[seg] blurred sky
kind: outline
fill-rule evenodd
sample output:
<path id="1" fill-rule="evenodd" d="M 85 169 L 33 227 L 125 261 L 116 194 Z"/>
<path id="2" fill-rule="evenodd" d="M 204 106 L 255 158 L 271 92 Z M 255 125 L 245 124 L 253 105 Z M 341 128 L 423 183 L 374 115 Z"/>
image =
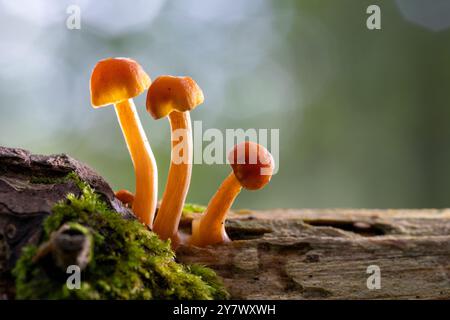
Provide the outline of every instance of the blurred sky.
<path id="1" fill-rule="evenodd" d="M 246 1 L 209 0 L 143 1 L 79 0 L 0 0 L 0 145 L 25 148 L 37 153 L 66 153 L 88 164 L 105 177 L 116 188 L 135 188 L 132 166 L 113 108 L 92 109 L 89 98 L 89 79 L 91 70 L 98 60 L 115 55 L 135 58 L 154 79 L 160 74 L 189 75 L 197 81 L 205 93 L 206 102 L 190 114 L 193 120 L 203 120 L 203 128 L 280 128 L 280 155 L 279 172 L 264 190 L 253 192 L 243 191 L 235 204 L 235 208 L 304 207 L 449 207 L 450 200 L 450 1 L 441 0 L 353 1 L 250 0 Z M 158 162 L 161 194 L 164 189 L 170 157 L 170 132 L 167 120 L 154 121 L 146 112 L 144 94 L 134 100 Z M 188 202 L 206 203 L 230 170 L 227 165 L 195 165 Z M 366 28 L 366 7 L 375 3 L 381 7 L 381 30 L 371 31 Z M 81 8 L 81 30 L 66 29 L 67 7 L 74 4 Z"/>

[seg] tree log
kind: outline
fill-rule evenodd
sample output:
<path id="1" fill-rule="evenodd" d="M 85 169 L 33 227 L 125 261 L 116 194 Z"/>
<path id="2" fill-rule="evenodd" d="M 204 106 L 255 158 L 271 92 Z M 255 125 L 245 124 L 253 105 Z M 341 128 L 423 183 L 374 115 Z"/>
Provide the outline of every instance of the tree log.
<path id="1" fill-rule="evenodd" d="M 242 210 L 230 213 L 225 226 L 232 242 L 226 244 L 202 248 L 182 246 L 177 250 L 177 260 L 184 263 L 199 263 L 212 268 L 221 276 L 232 298 L 241 299 L 450 299 L 450 210 L 356 210 L 352 209 L 316 210 L 277 209 L 265 211 Z M 85 165 L 65 155 L 49 156 L 31 155 L 28 151 L 0 147 L 0 298 L 14 298 L 14 283 L 10 272 L 18 258 L 22 247 L 29 243 L 37 243 L 41 233 L 43 219 L 51 213 L 51 209 L 55 202 L 65 198 L 68 193 L 80 194 L 73 181 L 63 179 L 69 172 L 75 172 L 95 189 L 109 205 L 127 219 L 133 218 L 129 210 L 118 201 L 106 181 Z M 182 219 L 180 227 L 184 232 L 189 232 L 191 223 L 196 214 L 186 213 Z M 375 281 L 378 269 L 380 273 L 380 283 Z"/>

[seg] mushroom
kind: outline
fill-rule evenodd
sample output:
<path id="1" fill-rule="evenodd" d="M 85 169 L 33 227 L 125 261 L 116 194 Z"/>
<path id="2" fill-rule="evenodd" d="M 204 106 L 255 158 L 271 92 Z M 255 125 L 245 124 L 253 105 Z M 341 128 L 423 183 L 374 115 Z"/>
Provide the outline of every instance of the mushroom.
<path id="1" fill-rule="evenodd" d="M 155 159 L 139 119 L 137 111 L 132 99 L 140 94 L 150 86 L 151 81 L 149 77 L 142 68 L 136 61 L 126 58 L 108 58 L 97 63 L 92 72 L 90 82 L 91 102 L 94 108 L 97 108 L 113 104 L 134 166 L 136 181 L 136 187 L 132 210 L 141 222 L 148 225 L 151 229 L 157 202 L 157 168 Z"/>
<path id="2" fill-rule="evenodd" d="M 134 195 L 129 191 L 124 189 L 120 189 L 122 190 L 118 190 L 115 194 L 115 197 L 121 201 L 126 207 L 132 207 L 134 199 Z"/>
<path id="3" fill-rule="evenodd" d="M 189 187 L 191 177 L 192 167 L 193 148 L 191 122 L 189 112 L 204 101 L 203 92 L 194 80 L 189 77 L 161 76 L 154 80 L 148 91 L 146 103 L 147 110 L 154 119 L 158 119 L 168 116 L 171 128 L 171 139 L 172 143 L 171 156 L 171 162 L 166 186 L 161 203 L 156 216 L 153 229 L 159 236 L 163 240 L 171 239 L 171 243 L 174 248 L 179 244 L 180 240 L 178 233 L 178 227 L 184 204 Z M 183 143 L 182 148 L 178 147 L 178 143 Z"/>
<path id="4" fill-rule="evenodd" d="M 192 222 L 192 237 L 188 240 L 189 244 L 201 247 L 209 245 L 218 244 L 230 241 L 224 226 L 226 215 L 242 188 L 250 190 L 257 190 L 262 188 L 270 181 L 274 167 L 274 161 L 272 156 L 267 149 L 256 143 L 246 141 L 235 146 L 227 156 L 233 170 L 224 181 L 210 201 L 205 211 L 201 217 Z"/>

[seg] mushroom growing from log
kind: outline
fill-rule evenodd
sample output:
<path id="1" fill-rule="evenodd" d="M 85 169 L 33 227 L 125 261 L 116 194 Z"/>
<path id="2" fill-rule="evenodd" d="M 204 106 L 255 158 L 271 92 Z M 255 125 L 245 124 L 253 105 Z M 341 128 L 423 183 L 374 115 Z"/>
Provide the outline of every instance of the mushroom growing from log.
<path id="1" fill-rule="evenodd" d="M 131 208 L 133 204 L 134 199 L 134 195 L 129 191 L 124 189 L 122 189 L 115 192 L 115 197 L 121 201 L 125 206 Z"/>
<path id="2" fill-rule="evenodd" d="M 209 245 L 218 244 L 230 241 L 224 226 L 226 215 L 242 188 L 250 190 L 257 190 L 263 188 L 270 180 L 273 173 L 274 165 L 273 157 L 267 149 L 256 143 L 247 141 L 234 146 L 229 154 L 228 159 L 233 170 L 224 181 L 210 201 L 203 215 L 199 219 L 192 221 L 192 235 L 188 242 L 189 244 L 201 247 Z"/>
<path id="3" fill-rule="evenodd" d="M 139 220 L 151 228 L 156 207 L 157 201 L 157 168 L 155 159 L 140 121 L 134 104 L 132 99 L 140 94 L 150 86 L 151 81 L 149 77 L 142 68 L 136 61 L 126 58 L 108 58 L 97 63 L 93 70 L 90 81 L 91 101 L 94 108 L 98 108 L 112 104 L 114 104 L 117 115 L 134 167 L 136 179 L 136 187 L 132 210 Z"/>
<path id="4" fill-rule="evenodd" d="M 192 78 L 188 77 L 161 76 L 154 80 L 148 91 L 146 103 L 147 110 L 155 120 L 168 116 L 171 128 L 171 139 L 172 143 L 171 156 L 171 162 L 166 186 L 160 206 L 154 224 L 153 231 L 157 233 L 162 240 L 171 239 L 172 248 L 176 248 L 180 241 L 178 233 L 178 226 L 191 179 L 193 150 L 192 133 L 190 116 L 189 112 L 204 101 L 203 92 L 197 84 Z"/>

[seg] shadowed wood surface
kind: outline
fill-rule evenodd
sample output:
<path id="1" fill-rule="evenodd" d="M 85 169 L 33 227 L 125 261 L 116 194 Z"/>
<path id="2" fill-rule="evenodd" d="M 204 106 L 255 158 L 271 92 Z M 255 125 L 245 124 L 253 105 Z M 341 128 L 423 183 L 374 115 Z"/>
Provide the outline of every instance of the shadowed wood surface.
<path id="1" fill-rule="evenodd" d="M 182 262 L 203 264 L 212 268 L 220 275 L 233 298 L 254 299 L 401 299 L 450 299 L 450 210 L 284 210 L 254 211 L 243 210 L 231 213 L 226 223 L 227 232 L 234 241 L 227 244 L 202 248 L 182 246 L 177 250 L 177 259 Z M 111 207 L 129 219 L 131 214 L 115 197 L 107 182 L 87 166 L 65 155 L 47 156 L 31 155 L 28 151 L 0 147 L 0 298 L 14 298 L 14 283 L 10 273 L 24 244 L 37 242 L 41 233 L 41 223 L 50 212 L 55 202 L 65 198 L 68 193 L 80 194 L 73 180 L 63 179 L 71 172 L 75 172 L 95 189 Z M 371 265 L 379 266 L 381 273 L 381 289 L 369 290 L 366 285 L 369 275 L 366 269 Z M 189 233 L 191 221 L 197 214 L 185 213 L 181 222 L 181 229 Z"/>

